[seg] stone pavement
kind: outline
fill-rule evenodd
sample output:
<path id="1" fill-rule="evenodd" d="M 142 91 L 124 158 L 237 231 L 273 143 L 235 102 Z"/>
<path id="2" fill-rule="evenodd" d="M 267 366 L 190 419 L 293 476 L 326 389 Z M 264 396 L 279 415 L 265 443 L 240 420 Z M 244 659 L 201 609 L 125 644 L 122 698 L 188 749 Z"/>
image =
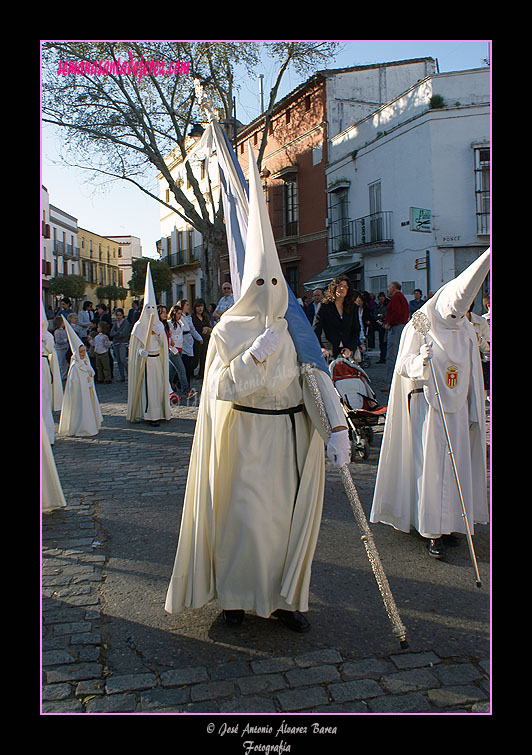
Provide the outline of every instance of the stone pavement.
<path id="1" fill-rule="evenodd" d="M 105 714 L 208 713 L 285 714 L 327 714 L 490 713 L 489 566 L 489 528 L 476 529 L 475 542 L 483 583 L 481 591 L 475 588 L 465 543 L 444 564 L 427 558 L 417 538 L 378 524 L 371 527 L 406 630 L 410 648 L 402 651 L 392 634 L 365 553 L 336 470 L 327 464 L 326 502 L 311 584 L 310 634 L 299 636 L 276 622 L 249 615 L 236 631 L 225 626 L 217 604 L 171 617 L 164 613 L 164 596 L 173 564 L 196 407 L 172 408 L 172 419 L 158 428 L 126 422 L 127 385 L 117 383 L 97 386 L 105 424 L 95 438 L 56 438 L 54 453 L 68 508 L 42 515 L 42 714 Z M 352 475 L 368 516 L 382 428 L 378 426 L 369 460 L 351 463 Z M 382 404 L 383 368 L 373 355 L 368 372 Z"/>

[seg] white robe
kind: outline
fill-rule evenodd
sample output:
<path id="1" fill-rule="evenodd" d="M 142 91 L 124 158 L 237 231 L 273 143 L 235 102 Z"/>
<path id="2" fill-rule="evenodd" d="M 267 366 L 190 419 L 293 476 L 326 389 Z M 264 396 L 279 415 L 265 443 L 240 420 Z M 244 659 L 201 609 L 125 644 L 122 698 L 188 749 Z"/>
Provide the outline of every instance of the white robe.
<path id="1" fill-rule="evenodd" d="M 164 608 L 174 614 L 186 607 L 197 608 L 217 598 L 224 609 L 245 609 L 266 617 L 278 608 L 307 611 L 311 565 L 320 526 L 324 485 L 324 431 L 311 393 L 305 383 L 285 316 L 288 305 L 288 292 L 278 257 L 259 176 L 250 150 L 250 212 L 240 298 L 224 315 L 213 330 L 207 352 L 203 386 L 189 467 L 177 553 Z M 332 427 L 345 426 L 344 414 L 329 377 L 322 375 L 324 398 Z M 278 346 L 257 365 L 250 354 L 256 340 L 269 327 L 278 335 Z M 305 405 L 303 410 L 291 415 L 239 411 L 235 406 L 276 412 Z"/>
<path id="2" fill-rule="evenodd" d="M 424 339 L 409 322 L 403 332 L 392 383 L 376 481 L 370 521 L 389 524 L 399 530 L 408 532 L 412 526 L 424 537 L 438 537 L 443 534 L 466 532 L 458 491 L 447 447 L 442 421 L 429 363 L 424 367 L 419 352 Z M 486 469 L 486 437 L 483 380 L 476 334 L 470 323 L 464 319 L 461 329 L 448 332 L 444 349 L 430 333 L 427 338 L 433 341 L 433 362 L 471 532 L 475 532 L 473 524 L 489 522 Z"/>
<path id="3" fill-rule="evenodd" d="M 61 410 L 63 396 L 63 392 L 60 369 L 53 335 L 47 331 L 43 329 L 42 334 L 42 415 L 45 429 L 51 444 L 55 442 L 55 429 L 54 420 L 52 412 Z"/>
<path id="4" fill-rule="evenodd" d="M 292 340 L 286 330 L 282 331 L 279 349 L 261 365 L 256 365 L 249 354 L 241 353 L 228 363 L 219 355 L 216 336 L 210 339 L 207 356 L 205 383 L 200 404 L 188 475 L 178 547 L 165 605 L 166 612 L 177 613 L 185 607 L 197 608 L 217 598 L 223 608 L 251 610 L 266 618 L 278 608 L 307 611 L 312 561 L 320 527 L 324 486 L 324 437 L 315 405 L 300 370 Z M 316 370 L 332 426 L 346 423 L 344 416 L 330 379 Z M 233 403 L 243 406 L 279 410 L 305 403 L 305 410 L 294 415 L 295 435 L 289 415 L 264 415 L 234 410 Z"/>
<path id="5" fill-rule="evenodd" d="M 135 330 L 131 335 L 129 345 L 128 370 L 128 395 L 127 418 L 130 421 L 148 420 L 146 421 L 170 420 L 171 414 L 169 392 L 168 343 L 165 332 L 161 329 L 161 333 L 155 334 L 151 333 L 146 344 L 135 335 Z M 140 395 L 135 408 L 133 404 L 138 380 L 141 380 Z M 144 358 L 139 356 L 139 349 L 145 349 L 151 356 Z"/>
<path id="6" fill-rule="evenodd" d="M 94 383 L 94 372 L 88 357 L 81 359 L 73 354 L 67 377 L 59 425 L 59 435 L 85 437 L 98 435 L 103 419 Z"/>
<path id="7" fill-rule="evenodd" d="M 57 471 L 50 442 L 47 433 L 43 427 L 42 437 L 42 511 L 49 511 L 64 508 L 66 503 Z"/>

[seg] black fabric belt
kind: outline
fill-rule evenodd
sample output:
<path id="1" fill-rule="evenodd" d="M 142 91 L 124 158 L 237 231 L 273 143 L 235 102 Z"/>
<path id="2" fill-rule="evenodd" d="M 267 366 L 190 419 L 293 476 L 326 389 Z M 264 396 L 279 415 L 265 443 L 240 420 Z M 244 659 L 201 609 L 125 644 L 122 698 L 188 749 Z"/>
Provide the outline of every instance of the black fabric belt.
<path id="1" fill-rule="evenodd" d="M 300 482 L 300 473 L 298 465 L 297 452 L 297 441 L 296 424 L 294 415 L 303 411 L 305 407 L 304 404 L 285 409 L 277 410 L 261 409 L 253 407 L 244 406 L 233 404 L 233 409 L 238 411 L 266 415 L 289 415 L 291 423 L 292 429 L 297 480 L 297 486 L 292 509 L 292 518 L 294 513 Z"/>
<path id="2" fill-rule="evenodd" d="M 408 397 L 408 410 L 410 414 L 410 405 L 411 395 L 414 394 L 422 393 L 424 392 L 423 388 L 416 388 L 409 392 Z"/>
<path id="3" fill-rule="evenodd" d="M 148 357 L 158 357 L 160 353 L 161 352 L 157 352 L 157 353 L 148 354 Z"/>
<path id="4" fill-rule="evenodd" d="M 266 415 L 292 415 L 300 412 L 304 410 L 304 403 L 297 406 L 286 409 L 277 410 L 261 409 L 260 408 L 244 406 L 233 404 L 233 409 L 239 411 L 252 413 Z"/>

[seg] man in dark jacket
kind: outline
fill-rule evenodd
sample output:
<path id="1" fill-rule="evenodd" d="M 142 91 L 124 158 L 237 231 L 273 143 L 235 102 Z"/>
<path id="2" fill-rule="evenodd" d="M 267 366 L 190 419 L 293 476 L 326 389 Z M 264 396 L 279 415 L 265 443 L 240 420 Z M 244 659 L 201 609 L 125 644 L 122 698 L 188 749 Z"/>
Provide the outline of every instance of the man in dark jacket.
<path id="1" fill-rule="evenodd" d="M 319 304 L 323 299 L 323 293 L 322 289 L 318 288 L 312 292 L 312 298 L 305 311 L 305 313 L 312 326 Z"/>

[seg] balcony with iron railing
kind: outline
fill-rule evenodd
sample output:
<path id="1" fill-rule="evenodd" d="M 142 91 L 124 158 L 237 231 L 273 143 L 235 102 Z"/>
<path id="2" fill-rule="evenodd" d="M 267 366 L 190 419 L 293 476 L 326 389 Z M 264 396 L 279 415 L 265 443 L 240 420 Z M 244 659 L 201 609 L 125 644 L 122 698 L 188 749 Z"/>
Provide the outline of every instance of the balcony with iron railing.
<path id="1" fill-rule="evenodd" d="M 53 245 L 53 252 L 56 256 L 58 255 L 73 259 L 79 259 L 80 255 L 80 251 L 78 247 L 66 243 L 58 240 L 54 240 Z"/>
<path id="2" fill-rule="evenodd" d="M 393 213 L 389 211 L 381 211 L 354 220 L 344 219 L 333 222 L 329 227 L 329 246 L 331 255 L 345 253 L 355 253 L 366 254 L 392 250 L 394 245 L 392 234 L 392 219 Z"/>
<path id="3" fill-rule="evenodd" d="M 201 244 L 188 249 L 183 249 L 160 258 L 172 268 L 177 267 L 181 267 L 200 262 L 201 252 Z"/>

